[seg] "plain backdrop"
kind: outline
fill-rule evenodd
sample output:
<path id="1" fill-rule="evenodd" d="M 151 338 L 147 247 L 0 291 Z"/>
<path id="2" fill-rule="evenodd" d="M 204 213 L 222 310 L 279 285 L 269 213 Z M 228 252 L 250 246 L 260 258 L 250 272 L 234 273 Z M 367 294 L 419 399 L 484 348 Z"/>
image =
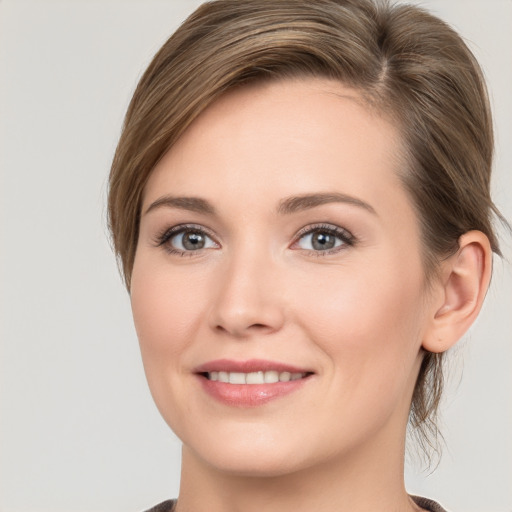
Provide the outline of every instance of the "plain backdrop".
<path id="1" fill-rule="evenodd" d="M 0 436 L 0 512 L 139 511 L 178 493 L 180 445 L 158 414 L 147 389 L 130 314 L 129 299 L 121 283 L 107 237 L 105 222 L 106 180 L 125 110 L 137 80 L 153 54 L 184 18 L 201 2 L 193 0 L 82 0 L 0 0 L 0 248 L 1 261 Z M 453 512 L 508 512 L 512 511 L 512 272 L 510 235 L 502 241 L 510 262 L 496 260 L 493 282 L 481 317 L 450 357 L 450 383 L 444 406 L 444 432 L 447 444 L 441 464 L 433 474 L 409 463 L 406 478 L 409 491 L 435 498 Z M 493 186 L 496 202 L 508 218 L 512 218 L 512 0 L 429 0 L 422 3 L 460 30 L 483 65 L 489 81 L 497 131 L 497 154 Z"/>

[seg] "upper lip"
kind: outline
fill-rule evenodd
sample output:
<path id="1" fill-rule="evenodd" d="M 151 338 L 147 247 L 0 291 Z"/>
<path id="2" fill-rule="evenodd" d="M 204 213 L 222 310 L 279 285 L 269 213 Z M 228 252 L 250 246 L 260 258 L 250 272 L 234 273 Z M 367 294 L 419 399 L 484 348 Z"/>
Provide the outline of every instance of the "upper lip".
<path id="1" fill-rule="evenodd" d="M 259 371 L 271 371 L 297 373 L 313 373 L 308 369 L 302 368 L 288 364 L 274 361 L 257 359 L 252 359 L 243 361 L 239 361 L 227 359 L 219 359 L 204 363 L 194 369 L 194 373 L 207 373 L 217 371 L 248 373 Z"/>

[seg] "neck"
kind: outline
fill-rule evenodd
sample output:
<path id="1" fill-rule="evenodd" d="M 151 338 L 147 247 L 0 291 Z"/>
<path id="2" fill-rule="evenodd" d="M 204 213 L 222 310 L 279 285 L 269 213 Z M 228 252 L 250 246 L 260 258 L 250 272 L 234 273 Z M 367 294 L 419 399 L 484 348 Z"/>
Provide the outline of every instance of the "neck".
<path id="1" fill-rule="evenodd" d="M 404 466 L 403 460 L 405 433 L 398 445 L 392 445 L 379 436 L 369 445 L 356 448 L 350 453 L 335 455 L 330 460 L 282 475 L 260 476 L 244 476 L 223 471 L 208 465 L 187 447 L 183 449 L 182 475 L 177 512 L 190 512 L 201 510 L 212 512 L 281 512 L 286 509 L 301 512 L 320 510 L 327 512 L 359 512 L 371 510 L 393 510 L 399 512 L 408 512 L 419 510 L 406 493 L 403 476 Z"/>

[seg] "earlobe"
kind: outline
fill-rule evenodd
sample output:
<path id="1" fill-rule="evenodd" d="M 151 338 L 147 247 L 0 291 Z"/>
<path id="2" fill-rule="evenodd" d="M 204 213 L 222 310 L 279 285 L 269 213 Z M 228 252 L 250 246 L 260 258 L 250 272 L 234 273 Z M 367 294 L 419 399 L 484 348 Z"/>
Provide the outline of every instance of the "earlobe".
<path id="1" fill-rule="evenodd" d="M 476 318 L 481 308 L 489 285 L 492 267 L 492 252 L 489 241 L 486 235 L 479 231 L 470 231 L 459 237 L 459 251 L 443 263 L 442 280 L 439 284 L 440 288 L 441 305 L 434 307 L 432 317 L 427 331 L 424 336 L 422 345 L 425 350 L 438 353 L 446 351 L 458 341 L 470 327 Z"/>

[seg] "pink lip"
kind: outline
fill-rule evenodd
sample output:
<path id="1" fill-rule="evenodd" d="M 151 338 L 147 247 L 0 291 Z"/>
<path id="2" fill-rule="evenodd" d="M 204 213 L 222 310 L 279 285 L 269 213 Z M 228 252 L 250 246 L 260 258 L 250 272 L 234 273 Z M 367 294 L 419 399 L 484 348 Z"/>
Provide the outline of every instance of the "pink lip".
<path id="1" fill-rule="evenodd" d="M 271 371 L 297 373 L 312 373 L 307 370 L 286 364 L 275 362 L 255 359 L 244 361 L 235 361 L 223 359 L 206 363 L 196 368 L 195 372 L 202 386 L 203 390 L 218 401 L 226 405 L 237 407 L 254 407 L 263 405 L 273 400 L 287 395 L 299 389 L 310 380 L 310 375 L 298 380 L 268 384 L 251 384 L 241 385 L 209 380 L 204 374 L 208 372 L 219 371 L 247 373 L 257 371 Z"/>

